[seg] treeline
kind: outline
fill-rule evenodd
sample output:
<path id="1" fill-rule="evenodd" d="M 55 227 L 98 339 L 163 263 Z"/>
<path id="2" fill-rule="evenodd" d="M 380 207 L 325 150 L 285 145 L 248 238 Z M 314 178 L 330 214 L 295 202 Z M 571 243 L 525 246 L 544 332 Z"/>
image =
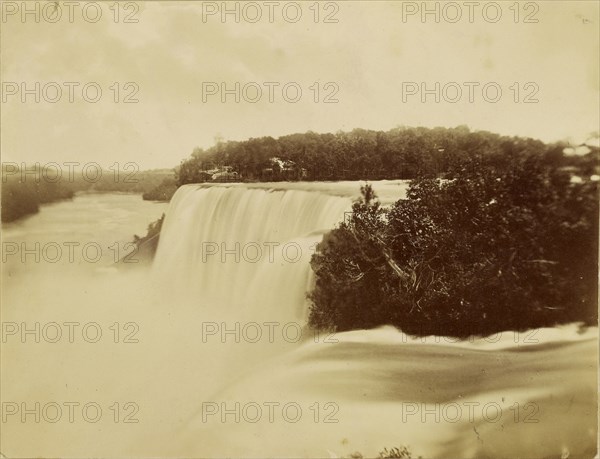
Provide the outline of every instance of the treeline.
<path id="1" fill-rule="evenodd" d="M 162 182 L 147 192 L 143 193 L 143 199 L 151 201 L 161 201 L 168 202 L 174 194 L 178 187 L 176 179 L 174 176 L 163 179 Z"/>
<path id="2" fill-rule="evenodd" d="M 309 320 L 312 326 L 339 331 L 368 328 L 391 324 L 409 334 L 457 336 L 486 335 L 506 330 L 521 330 L 576 321 L 597 326 L 598 264 L 598 180 L 573 181 L 569 171 L 553 166 L 546 154 L 528 150 L 512 156 L 499 151 L 480 153 L 451 167 L 444 180 L 425 174 L 412 181 L 406 199 L 397 201 L 391 208 L 382 208 L 370 185 L 362 187 L 362 198 L 354 204 L 351 216 L 324 238 L 311 262 L 316 278 Z"/>
<path id="3" fill-rule="evenodd" d="M 73 198 L 74 192 L 72 189 L 66 187 L 59 183 L 40 182 L 30 181 L 23 182 L 13 179 L 4 181 L 3 180 L 1 194 L 1 221 L 4 223 L 14 221 L 26 215 L 37 213 L 41 204 L 53 202 L 58 200 L 69 199 Z"/>
<path id="4" fill-rule="evenodd" d="M 175 174 L 173 170 L 121 171 L 103 170 L 100 174 L 92 175 L 85 175 L 78 171 L 70 174 L 68 170 L 62 171 L 62 176 L 58 177 L 55 168 L 45 170 L 43 165 L 37 166 L 27 166 L 24 172 L 20 167 L 16 169 L 12 163 L 2 163 L 1 221 L 6 223 L 16 220 L 24 216 L 37 213 L 41 204 L 72 198 L 76 192 L 117 192 L 146 194 L 162 188 L 164 182 L 170 183 L 174 188 Z M 151 195 L 143 198 L 153 200 L 164 200 L 161 195 Z M 165 200 L 171 199 L 168 195 Z"/>
<path id="5" fill-rule="evenodd" d="M 434 173 L 439 176 L 448 172 L 453 165 L 481 152 L 500 153 L 509 157 L 522 154 L 536 154 L 544 156 L 546 162 L 554 167 L 573 166 L 584 174 L 593 175 L 596 162 L 594 157 L 564 156 L 563 151 L 567 144 L 547 145 L 537 140 L 503 136 L 485 131 L 471 132 L 466 126 L 454 128 L 417 128 L 399 127 L 386 132 L 360 129 L 347 132 L 320 134 L 312 132 L 282 136 L 276 139 L 271 137 L 254 138 L 244 141 L 219 142 L 209 149 L 196 148 L 190 158 L 181 164 L 177 172 L 177 185 L 207 181 L 206 170 L 228 166 L 240 175 L 242 181 L 304 180 L 308 181 L 339 180 L 411 179 L 422 173 Z M 289 174 L 273 172 L 271 157 L 291 162 L 303 173 Z"/>
<path id="6" fill-rule="evenodd" d="M 106 172 L 99 181 L 92 183 L 88 183 L 88 187 L 83 188 L 90 191 L 105 192 L 113 192 L 136 193 L 143 194 L 151 191 L 158 187 L 166 180 L 174 180 L 175 176 L 174 170 L 170 169 L 155 169 L 157 170 L 134 171 L 120 171 L 118 175 L 111 171 Z"/>

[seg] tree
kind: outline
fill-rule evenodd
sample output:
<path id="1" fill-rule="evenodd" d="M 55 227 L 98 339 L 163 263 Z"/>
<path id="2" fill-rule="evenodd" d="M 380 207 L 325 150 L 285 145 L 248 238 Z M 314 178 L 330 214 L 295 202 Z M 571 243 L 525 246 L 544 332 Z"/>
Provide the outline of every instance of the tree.
<path id="1" fill-rule="evenodd" d="M 493 155 L 480 155 L 454 166 L 446 181 L 424 176 L 412 181 L 406 200 L 399 200 L 389 209 L 382 209 L 369 185 L 362 188 L 362 197 L 353 207 L 352 215 L 322 241 L 311 263 L 316 274 L 316 287 L 310 295 L 312 302 L 310 322 L 313 326 L 341 331 L 390 324 L 415 335 L 438 334 L 464 336 L 582 321 L 589 324 L 597 322 L 598 191 L 596 182 L 573 184 L 563 172 L 545 164 L 543 155 L 520 150 L 508 164 L 500 161 Z"/>

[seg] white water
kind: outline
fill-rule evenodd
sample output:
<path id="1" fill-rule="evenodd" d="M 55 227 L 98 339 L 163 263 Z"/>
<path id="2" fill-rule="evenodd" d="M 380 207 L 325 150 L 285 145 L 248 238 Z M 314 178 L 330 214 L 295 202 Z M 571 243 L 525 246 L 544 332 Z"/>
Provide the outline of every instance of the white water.
<path id="1" fill-rule="evenodd" d="M 21 343 L 9 340 L 3 347 L 2 400 L 98 401 L 105 413 L 100 422 L 25 423 L 10 421 L 3 425 L 2 453 L 8 457 L 342 457 L 358 451 L 367 457 L 375 457 L 385 447 L 408 445 L 415 456 L 443 458 L 494 457 L 590 457 L 594 456 L 597 432 L 597 328 L 580 333 L 575 325 L 459 342 L 439 336 L 413 340 L 391 327 L 319 337 L 302 327 L 303 338 L 294 343 L 294 326 L 286 336 L 281 331 L 284 324 L 304 324 L 307 316 L 305 294 L 311 283 L 309 260 L 312 245 L 343 216 L 352 196 L 347 184 L 290 184 L 277 184 L 273 192 L 258 184 L 250 191 L 239 185 L 216 187 L 188 186 L 178 191 L 170 206 L 152 272 L 70 272 L 50 266 L 23 267 L 19 280 L 9 280 L 3 270 L 3 321 L 97 321 L 109 338 L 96 343 Z M 298 242 L 303 257 L 292 263 L 276 250 L 273 262 L 265 255 L 255 263 L 229 255 L 222 261 L 219 253 L 202 260 L 202 242 L 233 245 Z M 208 322 L 229 326 L 278 322 L 272 343 L 264 333 L 258 342 L 235 342 L 235 336 L 201 333 Z M 69 237 L 83 241 L 92 227 L 101 238 L 115 232 L 62 208 L 56 219 L 77 222 Z M 108 326 L 112 323 L 133 321 L 139 325 L 138 344 L 113 343 Z M 137 403 L 139 424 L 114 423 L 109 407 L 116 401 Z M 234 407 L 236 402 L 248 408 L 236 423 L 235 417 L 203 416 L 203 405 Z M 303 412 L 297 423 L 287 421 L 280 408 L 287 403 L 297 404 Z M 15 240 L 43 231 L 43 227 L 24 225 L 12 234 Z M 392 197 L 404 189 L 390 182 L 377 185 Z M 264 409 L 258 422 L 249 422 L 256 404 Z M 265 404 L 277 405 L 271 423 Z"/>
<path id="2" fill-rule="evenodd" d="M 277 191 L 261 189 L 246 189 L 239 187 L 207 187 L 188 185 L 180 189 L 174 197 L 162 233 L 154 265 L 157 277 L 172 289 L 182 292 L 184 298 L 201 298 L 203 308 L 235 311 L 233 317 L 241 321 L 246 311 L 249 319 L 293 320 L 298 321 L 306 319 L 305 293 L 309 287 L 310 273 L 309 261 L 317 243 L 325 232 L 342 220 L 352 204 L 350 199 L 303 191 Z"/>

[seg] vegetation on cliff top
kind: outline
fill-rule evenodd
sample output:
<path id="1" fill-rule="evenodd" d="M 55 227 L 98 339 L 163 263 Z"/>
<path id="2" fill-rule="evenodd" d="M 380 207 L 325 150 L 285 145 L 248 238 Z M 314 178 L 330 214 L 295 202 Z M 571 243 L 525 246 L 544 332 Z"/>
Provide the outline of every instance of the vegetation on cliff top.
<path id="1" fill-rule="evenodd" d="M 315 327 L 342 331 L 391 324 L 410 334 L 419 335 L 440 334 L 460 337 L 489 334 L 505 330 L 547 326 L 576 321 L 597 325 L 598 264 L 598 181 L 572 182 L 568 173 L 553 166 L 545 157 L 534 152 L 520 152 L 509 157 L 502 154 L 476 155 L 451 167 L 445 181 L 423 175 L 411 183 L 406 200 L 400 200 L 388 209 L 382 208 L 369 184 L 362 188 L 362 198 L 354 204 L 351 216 L 324 238 L 311 262 L 316 275 L 316 286 L 311 295 L 310 324 Z"/>
<path id="2" fill-rule="evenodd" d="M 196 148 L 189 159 L 181 163 L 177 171 L 177 185 L 210 181 L 212 177 L 205 171 L 227 167 L 237 173 L 241 181 L 272 181 L 293 180 L 314 181 L 402 179 L 411 179 L 423 173 L 442 175 L 449 172 L 451 165 L 479 154 L 493 155 L 500 152 L 508 157 L 523 151 L 536 152 L 544 155 L 545 161 L 557 167 L 573 166 L 581 173 L 588 176 L 594 173 L 598 158 L 593 152 L 580 156 L 563 154 L 563 150 L 570 145 L 560 143 L 547 145 L 538 140 L 515 137 L 508 137 L 484 131 L 473 132 L 464 126 L 453 128 L 420 128 L 400 127 L 385 131 L 358 129 L 347 132 L 317 134 L 313 132 L 300 133 L 283 136 L 276 139 L 272 137 L 253 138 L 243 141 L 219 141 L 213 146 L 207 149 Z M 285 167 L 290 164 L 293 170 L 287 172 L 274 164 L 274 160 Z"/>
<path id="3" fill-rule="evenodd" d="M 175 177 L 168 177 L 163 180 L 160 184 L 148 191 L 144 192 L 142 196 L 144 200 L 168 202 L 172 197 L 178 188 Z"/>

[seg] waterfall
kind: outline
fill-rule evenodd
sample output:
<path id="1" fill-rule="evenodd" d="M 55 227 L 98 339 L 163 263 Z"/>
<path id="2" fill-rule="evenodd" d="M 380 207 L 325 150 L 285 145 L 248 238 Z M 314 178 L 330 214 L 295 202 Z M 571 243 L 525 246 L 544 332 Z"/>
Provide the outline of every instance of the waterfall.
<path id="1" fill-rule="evenodd" d="M 168 288 L 170 293 L 179 293 L 180 298 L 197 298 L 197 306 L 213 311 L 228 311 L 238 319 L 243 317 L 306 321 L 306 293 L 312 279 L 309 261 L 324 233 L 341 221 L 351 206 L 350 198 L 330 195 L 318 192 L 294 190 L 251 189 L 233 186 L 215 186 L 187 185 L 180 188 L 172 199 L 161 233 L 160 241 L 153 268 L 155 274 Z"/>
<path id="2" fill-rule="evenodd" d="M 151 290 L 160 306 L 143 314 L 151 316 L 142 329 L 153 340 L 142 385 L 156 377 L 161 383 L 161 398 L 168 397 L 177 457 L 349 457 L 357 451 L 376 458 L 384 447 L 408 445 L 416 457 L 441 458 L 568 457 L 591 457 L 596 453 L 598 328 L 580 329 L 578 325 L 510 332 L 460 341 L 440 336 L 413 338 L 392 327 L 317 335 L 305 327 L 307 316 L 306 294 L 313 282 L 309 260 L 323 234 L 344 219 L 361 184 L 321 184 L 264 184 L 190 185 L 179 188 L 167 211 L 153 268 Z M 239 339 L 245 325 L 268 322 L 300 324 L 304 339 L 296 341 L 279 332 L 274 340 Z M 397 183 L 377 183 L 385 203 L 393 202 L 401 193 Z M 162 439 L 145 434 L 143 442 L 168 455 L 174 455 Z M 206 323 L 228 329 L 227 335 L 203 335 Z M 291 406 L 299 416 L 291 422 L 285 407 Z M 165 392 L 163 386 L 176 388 Z"/>

